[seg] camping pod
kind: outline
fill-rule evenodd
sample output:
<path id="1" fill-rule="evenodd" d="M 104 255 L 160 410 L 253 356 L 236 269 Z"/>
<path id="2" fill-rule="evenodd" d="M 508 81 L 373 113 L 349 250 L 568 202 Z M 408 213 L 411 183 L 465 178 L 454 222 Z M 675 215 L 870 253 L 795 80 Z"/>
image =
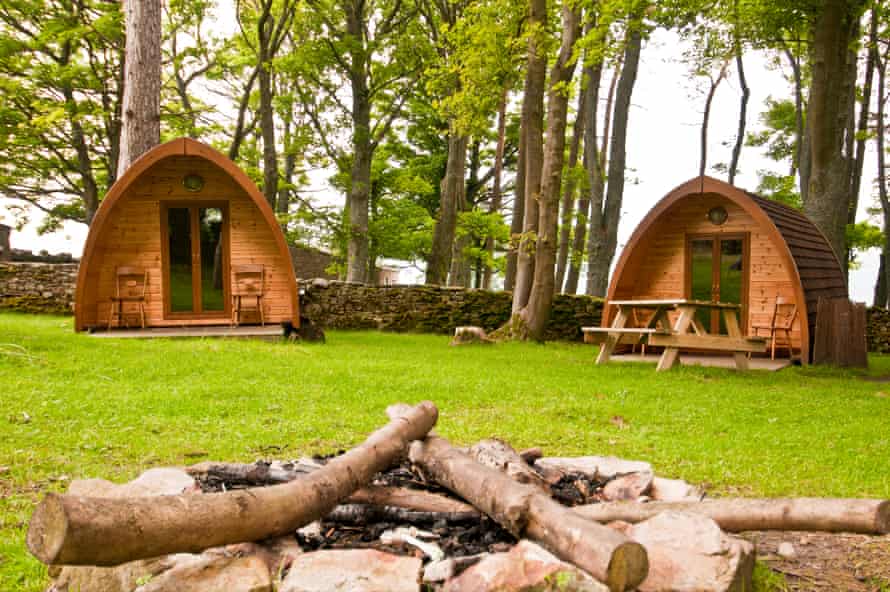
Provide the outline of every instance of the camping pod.
<path id="1" fill-rule="evenodd" d="M 754 326 L 770 326 L 778 297 L 795 304 L 797 313 L 791 331 L 792 348 L 804 364 L 810 363 L 814 334 L 817 302 L 820 297 L 848 298 L 847 286 L 842 267 L 828 240 L 805 215 L 793 208 L 761 197 L 710 177 L 696 177 L 673 190 L 652 208 L 632 234 L 619 259 L 608 290 L 607 300 L 633 300 L 686 299 L 732 302 L 741 305 L 740 325 L 746 334 L 755 335 Z M 703 311 L 700 320 L 710 332 L 723 332 L 718 315 Z M 603 316 L 603 326 L 607 326 L 615 312 L 608 310 Z"/>
<path id="2" fill-rule="evenodd" d="M 298 326 L 299 317 L 297 284 L 286 241 L 269 204 L 245 173 L 219 152 L 193 139 L 180 138 L 158 146 L 141 156 L 109 190 L 91 224 L 79 271 L 75 297 L 75 330 L 108 326 L 122 273 L 138 271 L 140 285 L 144 274 L 144 325 L 150 327 L 180 327 L 230 324 L 233 318 L 239 270 L 257 271 L 251 288 L 262 297 L 253 299 L 252 310 L 242 321 L 271 323 L 290 322 Z"/>

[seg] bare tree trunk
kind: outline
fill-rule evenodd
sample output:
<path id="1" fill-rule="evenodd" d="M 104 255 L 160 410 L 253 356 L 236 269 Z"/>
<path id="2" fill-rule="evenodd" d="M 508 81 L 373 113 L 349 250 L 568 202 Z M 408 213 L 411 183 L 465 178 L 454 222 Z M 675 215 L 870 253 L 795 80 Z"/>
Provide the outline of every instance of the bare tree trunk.
<path id="1" fill-rule="evenodd" d="M 865 155 L 866 142 L 869 132 L 870 104 L 873 87 L 875 64 L 875 53 L 869 48 L 866 61 L 865 79 L 862 88 L 859 114 L 855 136 L 850 139 L 855 139 L 855 149 L 851 175 L 851 188 L 850 193 L 851 201 L 849 209 L 847 223 L 854 224 L 858 208 L 859 198 Z M 868 37 L 870 43 L 878 43 L 878 22 L 879 18 L 876 12 L 877 8 L 872 8 Z M 855 91 L 855 85 L 851 89 Z"/>
<path id="2" fill-rule="evenodd" d="M 365 68 L 366 60 L 364 42 L 364 4 L 360 2 L 346 2 L 347 21 L 346 26 L 348 36 L 353 40 L 350 51 L 351 57 L 350 83 L 352 94 L 352 107 L 353 135 L 352 139 L 353 157 L 350 188 L 347 201 L 349 220 L 349 233 L 347 251 L 347 271 L 346 280 L 350 282 L 365 283 L 369 282 L 369 216 L 371 181 L 371 170 L 373 155 L 370 120 L 371 116 L 370 91 L 368 84 L 368 74 Z"/>
<path id="3" fill-rule="evenodd" d="M 575 513 L 598 522 L 609 522 L 617 520 L 634 523 L 642 522 L 664 511 L 690 512 L 704 515 L 712 519 L 723 529 L 730 532 L 761 530 L 790 530 L 884 534 L 890 531 L 890 503 L 886 500 L 814 498 L 792 498 L 788 499 L 721 499 L 685 502 L 652 502 L 643 504 L 635 502 L 619 502 L 594 504 L 576 507 Z"/>
<path id="4" fill-rule="evenodd" d="M 562 12 L 562 34 L 561 45 L 557 59 L 551 70 L 548 97 L 546 149 L 542 170 L 542 183 L 539 204 L 538 238 L 536 242 L 534 280 L 525 313 L 525 320 L 530 338 L 543 341 L 545 328 L 550 316 L 552 302 L 555 291 L 555 269 L 557 249 L 560 189 L 565 155 L 565 139 L 567 123 L 568 97 L 565 88 L 571 81 L 575 71 L 574 46 L 580 34 L 581 9 L 563 5 Z"/>
<path id="5" fill-rule="evenodd" d="M 273 89 L 271 65 L 273 55 L 272 46 L 272 36 L 275 21 L 271 13 L 272 0 L 264 0 L 261 13 L 257 23 L 258 45 L 258 73 L 260 108 L 260 128 L 263 145 L 263 194 L 270 206 L 275 210 L 278 187 L 278 164 L 275 141 L 275 124 L 273 100 Z"/>
<path id="6" fill-rule="evenodd" d="M 492 191 L 489 212 L 493 214 L 498 213 L 502 206 L 501 186 L 506 135 L 506 118 L 507 90 L 505 86 L 498 109 L 498 122 Z M 484 270 L 481 287 L 490 291 L 493 272 L 491 265 L 486 265 Z M 485 249 L 490 259 L 494 258 L 494 242 L 491 237 L 487 237 L 485 243 Z"/>
<path id="7" fill-rule="evenodd" d="M 568 294 L 576 294 L 587 234 L 587 228 L 590 209 L 591 195 L 594 185 L 594 174 L 598 177 L 597 181 L 600 186 L 600 197 L 602 193 L 603 182 L 600 165 L 601 159 L 598 147 L 597 129 L 598 115 L 599 88 L 602 76 L 602 63 L 600 59 L 595 65 L 584 67 L 584 74 L 587 86 L 584 91 L 588 96 L 584 116 L 586 120 L 584 136 L 583 163 L 588 179 L 587 186 L 579 198 L 576 214 L 576 220 L 564 292 Z"/>
<path id="8" fill-rule="evenodd" d="M 471 245 L 473 237 L 464 234 L 459 237 L 456 229 L 453 241 L 450 271 L 448 281 L 448 286 L 455 287 L 471 287 L 471 262 L 467 255 L 467 250 Z M 464 189 L 459 197 L 457 209 L 455 229 L 460 219 L 460 214 L 472 210 L 471 200 L 475 205 L 475 197 L 482 185 L 479 179 L 480 157 L 480 143 L 475 139 L 470 150 L 469 164 L 470 164 Z"/>
<path id="9" fill-rule="evenodd" d="M 630 102 L 636 79 L 641 51 L 642 37 L 638 24 L 631 23 L 624 54 L 624 63 L 616 90 L 614 121 L 608 166 L 607 190 L 604 206 L 600 212 L 596 212 L 596 203 L 592 198 L 590 234 L 588 245 L 588 270 L 587 291 L 589 295 L 604 296 L 608 287 L 609 270 L 617 245 L 617 229 L 619 223 L 623 196 L 626 152 L 626 140 Z"/>
<path id="10" fill-rule="evenodd" d="M 804 122 L 805 106 L 803 96 L 803 84 L 801 67 L 798 59 L 788 47 L 783 44 L 783 51 L 792 69 L 794 85 L 795 121 L 795 149 L 790 174 L 799 176 L 798 183 L 800 187 L 802 201 L 806 201 L 809 179 L 809 143 Z"/>
<path id="11" fill-rule="evenodd" d="M 882 56 L 879 52 L 876 37 L 870 49 L 874 54 L 873 64 L 877 71 L 878 97 L 876 125 L 877 161 L 877 173 L 878 195 L 883 217 L 884 245 L 882 249 L 878 280 L 876 284 L 874 305 L 886 307 L 890 304 L 890 196 L 888 190 L 885 137 L 886 132 L 885 109 L 886 101 L 885 90 L 888 58 L 890 58 L 890 45 Z"/>
<path id="12" fill-rule="evenodd" d="M 581 143 L 587 120 L 586 116 L 588 95 L 582 88 L 579 92 L 578 103 L 572 138 L 570 145 L 568 161 L 566 166 L 567 174 L 564 185 L 561 209 L 561 217 L 555 285 L 557 290 L 561 290 L 565 279 L 569 257 L 570 239 L 574 211 L 575 195 L 577 186 L 575 169 L 577 165 Z"/>
<path id="13" fill-rule="evenodd" d="M 811 146 L 811 170 L 807 200 L 803 203 L 804 212 L 825 235 L 842 262 L 846 252 L 846 229 L 850 200 L 850 155 L 845 153 L 845 136 L 853 131 L 848 127 L 849 101 L 853 100 L 851 85 L 855 83 L 856 60 L 851 60 L 850 48 L 857 25 L 860 0 L 849 2 L 845 0 L 825 0 L 813 24 L 812 67 L 807 123 Z"/>
<path id="14" fill-rule="evenodd" d="M 702 177 L 706 174 L 707 158 L 707 148 L 708 130 L 711 107 L 717 89 L 721 81 L 725 78 L 728 62 L 724 61 L 718 74 L 716 79 L 711 79 L 710 86 L 706 99 L 700 133 L 700 157 L 699 176 Z"/>
<path id="15" fill-rule="evenodd" d="M 514 188 L 514 201 L 510 229 L 510 247 L 508 251 L 505 272 L 504 291 L 512 291 L 515 287 L 518 259 L 518 248 L 525 218 L 525 168 L 527 147 L 524 130 L 520 129 L 518 141 L 518 150 Z M 523 97 L 523 114 L 525 111 L 526 97 Z"/>
<path id="16" fill-rule="evenodd" d="M 118 179 L 135 160 L 160 142 L 161 39 L 161 0 L 125 0 L 124 4 L 126 37 L 125 78 L 123 99 L 121 139 L 117 173 Z"/>
<path id="17" fill-rule="evenodd" d="M 425 401 L 370 435 L 362 444 L 303 478 L 282 485 L 201 495 L 191 494 L 122 498 L 95 498 L 49 493 L 33 513 L 27 538 L 28 547 L 34 555 L 46 564 L 89 565 L 106 566 L 178 552 L 198 552 L 210 547 L 282 536 L 324 515 L 404 454 L 410 442 L 424 437 L 436 423 L 438 409 L 431 403 Z"/>
<path id="18" fill-rule="evenodd" d="M 446 285 L 450 268 L 458 213 L 465 199 L 465 175 L 468 137 L 452 129 L 448 139 L 448 153 L 445 176 L 442 181 L 439 213 L 434 228 L 431 255 L 427 267 L 426 284 Z"/>
<path id="19" fill-rule="evenodd" d="M 521 132 L 525 137 L 525 172 L 524 219 L 517 257 L 517 269 L 512 301 L 512 311 L 515 316 L 525 307 L 528 302 L 534 277 L 535 254 L 538 225 L 538 200 L 541 189 L 541 179 L 544 156 L 543 122 L 547 59 L 545 33 L 543 29 L 547 16 L 546 0 L 529 0 L 529 13 L 528 26 L 531 31 L 528 42 L 528 59 L 521 122 Z"/>
<path id="20" fill-rule="evenodd" d="M 747 107 L 750 96 L 750 89 L 748 86 L 745 74 L 743 60 L 743 47 L 738 38 L 735 43 L 735 59 L 738 72 L 739 81 L 741 93 L 739 116 L 736 140 L 733 148 L 731 160 L 728 173 L 728 182 L 732 185 L 734 185 L 739 163 L 741 151 L 744 144 L 747 114 Z"/>

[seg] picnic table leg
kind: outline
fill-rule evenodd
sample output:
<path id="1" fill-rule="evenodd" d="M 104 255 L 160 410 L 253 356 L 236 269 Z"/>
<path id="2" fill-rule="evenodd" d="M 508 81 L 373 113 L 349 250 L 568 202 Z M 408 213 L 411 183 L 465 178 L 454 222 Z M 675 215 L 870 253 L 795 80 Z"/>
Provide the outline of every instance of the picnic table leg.
<path id="1" fill-rule="evenodd" d="M 608 333 L 605 340 L 602 345 L 595 364 L 604 364 L 608 362 L 611 355 L 620 338 L 620 334 Z M 627 319 L 627 315 L 624 309 L 619 306 L 616 316 L 610 328 L 620 329 L 625 326 Z"/>
<path id="2" fill-rule="evenodd" d="M 694 318 L 695 310 L 695 306 L 679 306 L 680 314 L 673 329 L 673 333 L 680 335 L 686 334 Z M 679 351 L 678 347 L 667 346 L 664 350 L 656 370 L 663 371 L 671 369 L 677 362 Z"/>
<path id="3" fill-rule="evenodd" d="M 735 310 L 727 308 L 723 310 L 724 319 L 727 329 L 728 335 L 732 337 L 742 339 L 743 337 L 740 328 L 737 314 Z M 733 354 L 735 361 L 737 370 L 749 370 L 748 357 L 743 352 L 734 352 Z"/>

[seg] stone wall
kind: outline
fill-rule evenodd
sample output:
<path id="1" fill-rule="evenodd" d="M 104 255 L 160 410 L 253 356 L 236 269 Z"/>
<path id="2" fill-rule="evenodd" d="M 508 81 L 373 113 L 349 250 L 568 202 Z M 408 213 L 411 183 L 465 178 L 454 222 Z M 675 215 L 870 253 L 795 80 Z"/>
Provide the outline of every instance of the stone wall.
<path id="1" fill-rule="evenodd" d="M 32 313 L 73 314 L 74 297 L 78 268 L 78 263 L 49 264 L 45 263 L 3 262 L 0 265 L 0 309 L 13 310 Z"/>
<path id="2" fill-rule="evenodd" d="M 304 315 L 326 328 L 345 329 L 376 329 L 388 331 L 451 334 L 456 326 L 475 325 L 490 331 L 499 327 L 510 317 L 511 297 L 509 293 L 420 285 L 371 286 L 326 280 L 301 281 L 301 310 Z M 584 296 L 557 295 L 554 301 L 551 318 L 547 328 L 547 339 L 581 341 L 580 326 L 599 325 L 603 300 Z"/>

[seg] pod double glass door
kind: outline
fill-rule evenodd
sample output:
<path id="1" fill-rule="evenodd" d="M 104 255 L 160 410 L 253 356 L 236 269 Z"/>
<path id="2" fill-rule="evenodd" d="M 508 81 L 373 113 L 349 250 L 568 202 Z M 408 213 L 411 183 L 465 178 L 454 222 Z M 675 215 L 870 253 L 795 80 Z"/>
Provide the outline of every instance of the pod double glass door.
<path id="1" fill-rule="evenodd" d="M 161 209 L 162 249 L 164 257 L 165 313 L 168 318 L 186 318 L 227 317 L 229 312 L 228 212 L 225 203 L 200 202 L 184 204 L 166 202 Z"/>
<path id="2" fill-rule="evenodd" d="M 740 316 L 740 326 L 745 327 L 746 300 L 749 269 L 747 235 L 687 235 L 687 297 L 694 300 L 715 301 L 739 304 L 742 308 Z M 725 333 L 726 329 L 718 309 L 706 309 L 700 308 L 696 314 L 705 329 L 712 333 Z"/>

